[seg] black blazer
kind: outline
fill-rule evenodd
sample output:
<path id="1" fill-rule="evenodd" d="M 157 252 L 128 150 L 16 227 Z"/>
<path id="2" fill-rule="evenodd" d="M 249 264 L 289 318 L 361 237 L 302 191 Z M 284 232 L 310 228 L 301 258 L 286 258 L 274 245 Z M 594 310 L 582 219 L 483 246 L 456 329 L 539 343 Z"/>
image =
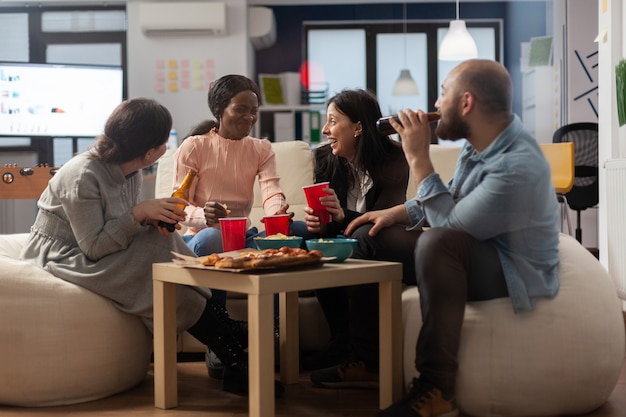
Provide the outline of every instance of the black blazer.
<path id="1" fill-rule="evenodd" d="M 380 160 L 380 166 L 373 172 L 368 173 L 372 177 L 373 185 L 365 197 L 366 205 L 366 211 L 385 209 L 405 202 L 409 175 L 409 167 L 399 143 L 394 151 L 386 158 Z M 324 234 L 325 237 L 333 237 L 342 233 L 351 221 L 363 214 L 346 208 L 349 184 L 348 179 L 350 168 L 347 160 L 333 155 L 330 145 L 322 145 L 315 150 L 315 174 L 316 182 L 330 181 L 330 187 L 335 190 L 346 217 L 342 223 L 332 222 L 328 224 L 327 230 Z M 333 170 L 331 162 L 335 162 Z"/>

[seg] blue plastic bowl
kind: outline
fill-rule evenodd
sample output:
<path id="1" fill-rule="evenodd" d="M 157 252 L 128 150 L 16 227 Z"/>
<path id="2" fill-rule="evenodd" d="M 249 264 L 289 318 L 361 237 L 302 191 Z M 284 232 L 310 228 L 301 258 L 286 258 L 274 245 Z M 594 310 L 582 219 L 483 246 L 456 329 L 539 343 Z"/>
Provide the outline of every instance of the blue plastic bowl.
<path id="1" fill-rule="evenodd" d="M 333 257 L 337 259 L 328 262 L 338 263 L 344 261 L 352 255 L 353 251 L 357 244 L 357 239 L 341 238 L 323 238 L 321 239 L 312 239 L 306 240 L 306 245 L 308 250 L 319 250 L 325 258 L 329 257 Z"/>
<path id="2" fill-rule="evenodd" d="M 289 239 L 271 239 L 260 237 L 255 237 L 254 240 L 259 250 L 272 249 L 279 249 L 282 247 L 298 248 L 301 246 L 303 239 L 302 237 L 294 236 L 289 236 Z"/>

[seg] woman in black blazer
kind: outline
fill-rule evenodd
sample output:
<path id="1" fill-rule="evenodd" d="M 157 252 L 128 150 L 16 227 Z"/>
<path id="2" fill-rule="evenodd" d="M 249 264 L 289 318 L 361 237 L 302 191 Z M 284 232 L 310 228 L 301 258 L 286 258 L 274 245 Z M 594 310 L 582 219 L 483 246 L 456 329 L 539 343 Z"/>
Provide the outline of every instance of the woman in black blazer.
<path id="1" fill-rule="evenodd" d="M 373 93 L 360 89 L 342 91 L 327 101 L 327 119 L 322 131 L 329 140 L 315 150 L 315 170 L 316 182 L 329 182 L 328 195 L 320 200 L 332 217 L 331 223 L 321 224 L 311 208 L 305 208 L 307 230 L 319 237 L 334 237 L 341 234 L 351 221 L 367 211 L 388 208 L 405 202 L 409 173 L 409 168 L 400 143 L 377 131 L 376 122 L 382 115 L 377 99 Z M 306 369 L 319 369 L 337 365 L 348 360 L 374 358 L 366 363 L 373 373 L 378 371 L 378 305 L 376 285 L 363 285 L 352 287 L 329 288 L 315 291 L 330 328 L 331 340 L 324 350 L 304 358 L 303 365 Z M 352 257 L 382 260 L 397 260 L 397 254 L 385 254 L 383 249 L 377 253 L 366 253 L 360 249 L 365 245 L 359 245 Z M 371 225 L 364 225 L 352 235 L 359 240 L 365 238 Z M 417 236 L 412 236 L 406 243 L 414 245 Z M 396 234 L 403 238 L 408 234 L 402 229 L 403 233 Z M 407 274 L 407 279 L 414 280 L 414 274 Z M 408 265 L 412 265 L 412 257 L 406 261 Z M 310 376 L 316 384 L 315 372 Z M 376 372 L 371 378 L 379 378 Z M 356 316 L 361 320 L 350 319 Z"/>

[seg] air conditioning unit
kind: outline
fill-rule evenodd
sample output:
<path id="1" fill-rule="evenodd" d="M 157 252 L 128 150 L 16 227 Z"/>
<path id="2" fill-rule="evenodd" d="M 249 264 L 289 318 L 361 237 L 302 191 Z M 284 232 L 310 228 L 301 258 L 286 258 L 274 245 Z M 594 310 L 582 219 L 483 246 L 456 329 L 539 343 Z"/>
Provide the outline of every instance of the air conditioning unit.
<path id="1" fill-rule="evenodd" d="M 274 45 L 276 38 L 276 23 L 273 11 L 267 7 L 248 7 L 248 30 L 250 40 L 256 50 L 267 48 Z"/>
<path id="2" fill-rule="evenodd" d="M 139 4 L 139 17 L 141 30 L 148 36 L 171 35 L 226 35 L 226 2 L 205 2 L 143 2 Z"/>

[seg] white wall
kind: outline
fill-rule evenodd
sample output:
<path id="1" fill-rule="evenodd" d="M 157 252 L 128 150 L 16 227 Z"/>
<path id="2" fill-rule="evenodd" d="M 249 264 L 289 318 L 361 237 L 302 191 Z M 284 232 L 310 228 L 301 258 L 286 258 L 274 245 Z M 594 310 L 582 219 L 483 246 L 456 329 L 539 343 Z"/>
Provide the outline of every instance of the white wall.
<path id="1" fill-rule="evenodd" d="M 139 2 L 132 0 L 127 2 L 128 27 L 127 32 L 129 98 L 142 96 L 156 99 L 170 110 L 174 119 L 174 128 L 178 131 L 179 141 L 191 127 L 203 119 L 212 118 L 207 103 L 208 83 L 226 74 L 239 74 L 249 76 L 253 73 L 253 51 L 248 38 L 247 19 L 247 0 L 226 0 L 227 36 L 190 35 L 146 36 L 140 28 Z M 178 91 L 169 91 L 170 82 L 177 86 Z M 175 73 L 178 80 L 169 80 L 170 73 Z M 176 63 L 177 68 L 169 68 L 169 63 Z M 189 84 L 186 88 L 185 78 Z"/>
<path id="2" fill-rule="evenodd" d="M 621 158 L 626 158 L 626 127 L 619 128 L 617 112 L 614 68 L 620 60 L 626 58 L 626 33 L 624 29 L 624 23 L 626 19 L 626 9 L 622 4 L 622 0 L 597 0 L 599 34 L 598 38 L 600 79 L 599 86 L 599 140 L 599 164 L 600 168 L 599 175 L 600 187 L 599 238 L 600 260 L 604 267 L 608 269 L 610 275 L 615 273 L 609 269 L 609 252 L 618 252 L 616 248 L 609 249 L 608 231 L 611 226 L 611 220 L 607 216 L 607 188 L 602 186 L 606 183 L 606 170 L 602 168 L 607 160 Z M 626 300 L 623 304 L 623 308 L 626 312 Z M 617 253 L 617 257 L 625 254 Z"/>
<path id="3" fill-rule="evenodd" d="M 623 24 L 626 10 L 622 4 L 622 0 L 597 0 L 599 33 L 604 33 L 599 40 L 599 110 L 599 177 L 600 185 L 599 236 L 600 259 L 603 265 L 608 269 L 608 241 L 607 232 L 610 225 L 606 215 L 607 191 L 603 184 L 606 184 L 606 172 L 603 168 L 606 161 L 610 159 L 626 157 L 624 150 L 620 150 L 620 142 L 624 142 L 626 136 L 624 130 L 620 131 L 617 114 L 614 68 L 619 61 L 626 55 L 624 48 L 626 44 Z"/>
<path id="4" fill-rule="evenodd" d="M 559 77 L 561 109 L 560 120 L 560 125 L 578 122 L 594 122 L 600 119 L 596 114 L 600 108 L 598 90 L 600 75 L 599 64 L 598 44 L 594 42 L 598 32 L 598 25 L 597 21 L 598 11 L 596 2 L 587 0 L 553 0 L 553 59 L 555 77 Z M 597 208 L 591 208 L 581 212 L 582 244 L 588 248 L 600 248 L 600 239 L 599 212 L 602 201 Z M 576 212 L 570 209 L 570 218 L 572 222 L 572 228 L 576 229 Z"/>

